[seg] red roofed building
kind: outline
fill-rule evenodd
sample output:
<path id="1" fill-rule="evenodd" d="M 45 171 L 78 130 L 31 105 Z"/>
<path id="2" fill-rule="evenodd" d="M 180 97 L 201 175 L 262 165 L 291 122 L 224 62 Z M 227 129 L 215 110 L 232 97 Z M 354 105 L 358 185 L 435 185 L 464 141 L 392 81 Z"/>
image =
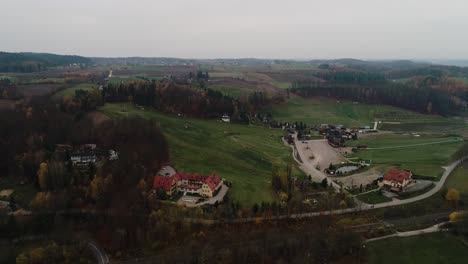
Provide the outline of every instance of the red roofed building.
<path id="1" fill-rule="evenodd" d="M 391 189 L 390 190 L 399 192 L 400 191 L 410 183 L 412 179 L 412 174 L 411 172 L 399 169 L 392 169 L 385 174 L 383 178 L 383 186 L 389 187 Z"/>
<path id="2" fill-rule="evenodd" d="M 172 196 L 178 192 L 182 192 L 192 194 L 197 194 L 206 197 L 212 197 L 221 187 L 224 181 L 214 173 L 208 176 L 202 176 L 197 173 L 192 174 L 180 172 L 178 172 L 170 176 L 157 175 L 154 180 L 153 189 L 161 189 L 165 191 L 168 196 Z"/>

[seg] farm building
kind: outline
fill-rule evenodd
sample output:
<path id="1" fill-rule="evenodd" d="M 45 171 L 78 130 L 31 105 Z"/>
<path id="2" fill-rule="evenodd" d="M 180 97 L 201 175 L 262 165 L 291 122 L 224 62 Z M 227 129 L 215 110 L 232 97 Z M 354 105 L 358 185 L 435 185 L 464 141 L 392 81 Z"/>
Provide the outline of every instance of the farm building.
<path id="1" fill-rule="evenodd" d="M 401 191 L 412 181 L 412 174 L 411 172 L 399 169 L 393 169 L 389 171 L 383 176 L 382 186 L 391 190 L 392 191 L 400 192 Z"/>
<path id="2" fill-rule="evenodd" d="M 179 172 L 170 176 L 158 175 L 155 178 L 153 186 L 153 189 L 157 190 L 159 189 L 164 191 L 168 196 L 172 196 L 179 192 L 191 194 L 196 194 L 205 197 L 213 197 L 216 193 L 221 187 L 223 183 L 222 179 L 216 175 L 216 173 L 206 176 L 199 175 L 198 173 L 191 174 L 187 173 Z"/>

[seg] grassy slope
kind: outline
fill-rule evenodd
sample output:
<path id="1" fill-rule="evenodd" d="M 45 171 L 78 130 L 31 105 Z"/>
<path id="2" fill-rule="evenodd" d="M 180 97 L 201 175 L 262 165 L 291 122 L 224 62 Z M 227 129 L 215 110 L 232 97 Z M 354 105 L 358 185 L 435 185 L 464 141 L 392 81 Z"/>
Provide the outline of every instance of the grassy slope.
<path id="1" fill-rule="evenodd" d="M 366 145 L 370 148 L 390 147 L 429 143 L 433 142 L 448 141 L 455 140 L 451 142 L 437 144 L 390 149 L 362 150 L 353 155 L 363 159 L 370 159 L 375 164 L 379 164 L 400 165 L 402 168 L 410 170 L 416 174 L 436 177 L 440 177 L 443 172 L 442 166 L 446 165 L 451 161 L 451 157 L 461 145 L 463 141 L 458 141 L 459 137 L 437 136 L 426 136 L 416 137 L 409 135 L 377 135 L 373 137 L 348 142 L 348 146 Z"/>
<path id="2" fill-rule="evenodd" d="M 291 152 L 289 147 L 283 145 L 280 140 L 282 132 L 277 130 L 271 130 L 261 127 L 227 124 L 214 120 L 206 120 L 186 118 L 167 115 L 152 110 L 142 111 L 128 104 L 107 104 L 100 110 L 111 117 L 118 117 L 127 115 L 139 115 L 143 117 L 158 120 L 169 142 L 171 158 L 178 170 L 207 174 L 213 171 L 217 172 L 220 176 L 232 181 L 233 185 L 231 193 L 234 198 L 244 204 L 250 205 L 255 202 L 264 201 L 271 201 L 275 199 L 271 187 L 271 161 L 284 162 L 291 157 Z M 293 172 L 298 175 L 302 175 L 298 169 Z M 185 128 L 186 123 L 190 128 Z"/>
<path id="3" fill-rule="evenodd" d="M 78 90 L 84 90 L 88 91 L 92 90 L 97 89 L 97 86 L 93 84 L 85 83 L 83 83 L 63 90 L 57 93 L 56 96 L 67 96 L 71 97 L 75 95 L 75 91 Z"/>
<path id="4" fill-rule="evenodd" d="M 240 87 L 224 85 L 210 85 L 209 88 L 213 90 L 219 91 L 220 92 L 224 94 L 222 95 L 230 96 L 235 98 L 240 96 L 240 95 L 244 93 L 247 94 L 251 93 L 252 91 L 247 88 L 248 89 L 244 89 Z"/>
<path id="5" fill-rule="evenodd" d="M 424 130 L 447 131 L 456 128 L 462 128 L 467 126 L 464 123 L 456 119 L 425 115 L 390 106 L 380 105 L 354 104 L 348 101 L 338 101 L 328 98 L 304 98 L 296 96 L 291 96 L 287 103 L 275 106 L 268 109 L 272 114 L 275 119 L 285 121 L 302 121 L 309 124 L 341 124 L 349 126 L 357 126 L 370 125 L 376 119 L 386 122 L 400 122 L 400 124 L 383 124 L 383 129 L 394 130 Z"/>
<path id="6" fill-rule="evenodd" d="M 466 263 L 468 256 L 468 248 L 454 236 L 446 233 L 438 233 L 434 234 L 431 234 L 413 237 L 403 238 L 394 238 L 373 242 L 366 245 L 369 253 L 368 264 L 378 263 L 380 264 L 411 263 L 417 264 L 448 263 L 454 264 L 459 263 Z"/>
<path id="7" fill-rule="evenodd" d="M 465 161 L 451 174 L 447 181 L 445 186 L 448 188 L 454 188 L 460 191 L 461 195 L 468 196 L 468 161 Z"/>

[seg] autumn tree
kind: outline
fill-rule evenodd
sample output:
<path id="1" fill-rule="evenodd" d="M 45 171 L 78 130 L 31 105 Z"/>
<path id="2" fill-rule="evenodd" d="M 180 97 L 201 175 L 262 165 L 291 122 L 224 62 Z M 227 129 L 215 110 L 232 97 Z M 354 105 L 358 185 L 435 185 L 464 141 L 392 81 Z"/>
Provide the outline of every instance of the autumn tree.
<path id="1" fill-rule="evenodd" d="M 449 188 L 445 196 L 445 199 L 452 204 L 452 205 L 457 206 L 460 199 L 460 195 L 459 191 L 453 188 Z"/>
<path id="2" fill-rule="evenodd" d="M 48 164 L 44 162 L 42 162 L 37 173 L 39 185 L 41 190 L 46 191 L 48 188 L 48 178 L 47 180 L 48 172 Z"/>

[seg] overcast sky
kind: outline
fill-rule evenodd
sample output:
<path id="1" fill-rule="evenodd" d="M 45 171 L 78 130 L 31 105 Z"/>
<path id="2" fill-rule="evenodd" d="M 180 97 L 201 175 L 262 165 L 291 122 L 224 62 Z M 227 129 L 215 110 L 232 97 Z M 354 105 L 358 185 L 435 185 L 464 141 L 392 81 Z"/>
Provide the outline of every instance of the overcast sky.
<path id="1" fill-rule="evenodd" d="M 468 59 L 468 0 L 462 0 L 168 0 L 0 0 L 0 51 L 28 51 L 91 56 L 129 56 L 201 58 L 237 58 L 241 57 L 310 59 L 317 58 L 338 58 L 349 57 L 367 59 Z"/>

